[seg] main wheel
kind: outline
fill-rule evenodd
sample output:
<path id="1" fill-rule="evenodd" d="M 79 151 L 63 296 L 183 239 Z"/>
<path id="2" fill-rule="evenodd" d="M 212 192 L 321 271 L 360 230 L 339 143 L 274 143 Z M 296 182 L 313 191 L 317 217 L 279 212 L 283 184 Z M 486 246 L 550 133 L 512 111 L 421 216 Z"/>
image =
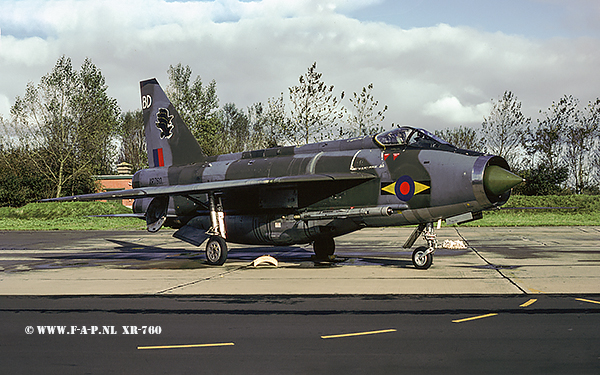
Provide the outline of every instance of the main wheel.
<path id="1" fill-rule="evenodd" d="M 329 260 L 329 257 L 333 255 L 335 251 L 335 240 L 331 237 L 324 237 L 326 238 L 321 238 L 314 241 L 313 245 L 313 249 L 315 253 L 317 259 Z"/>
<path id="2" fill-rule="evenodd" d="M 422 269 L 424 270 L 429 269 L 433 262 L 433 254 L 431 253 L 424 255 L 428 248 L 423 246 L 414 250 L 412 254 L 412 262 L 416 269 Z"/>
<path id="3" fill-rule="evenodd" d="M 206 247 L 206 260 L 208 264 L 213 265 L 223 265 L 227 258 L 227 246 L 226 242 L 222 237 L 218 236 L 212 236 L 209 240 Z"/>

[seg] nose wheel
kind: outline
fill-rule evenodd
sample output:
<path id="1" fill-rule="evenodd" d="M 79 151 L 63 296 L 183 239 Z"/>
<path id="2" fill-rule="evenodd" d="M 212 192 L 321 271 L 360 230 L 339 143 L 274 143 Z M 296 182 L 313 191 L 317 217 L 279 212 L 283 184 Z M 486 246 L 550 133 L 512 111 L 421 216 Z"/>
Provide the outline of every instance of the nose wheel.
<path id="1" fill-rule="evenodd" d="M 412 262 L 416 269 L 420 269 L 424 270 L 429 269 L 433 262 L 433 252 L 429 252 L 427 247 L 421 246 L 414 250 L 412 254 Z"/>
<path id="2" fill-rule="evenodd" d="M 412 262 L 415 268 L 425 270 L 431 267 L 433 260 L 433 255 L 436 248 L 436 235 L 434 231 L 433 223 L 422 223 L 414 231 L 406 242 L 403 247 L 407 249 L 411 247 L 421 234 L 422 234 L 428 246 L 421 246 L 414 250 L 412 254 Z"/>

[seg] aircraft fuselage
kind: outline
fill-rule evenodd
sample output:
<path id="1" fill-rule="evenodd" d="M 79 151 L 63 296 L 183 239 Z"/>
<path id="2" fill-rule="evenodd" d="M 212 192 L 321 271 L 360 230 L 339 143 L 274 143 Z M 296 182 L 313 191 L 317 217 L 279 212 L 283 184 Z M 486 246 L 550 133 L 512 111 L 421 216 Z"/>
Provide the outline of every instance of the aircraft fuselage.
<path id="1" fill-rule="evenodd" d="M 503 159 L 474 152 L 434 144 L 427 148 L 405 145 L 385 147 L 376 143 L 372 136 L 325 142 L 296 147 L 282 147 L 210 157 L 201 163 L 182 166 L 152 168 L 140 171 L 133 178 L 133 188 L 190 184 L 267 177 L 318 175 L 333 175 L 354 172 L 373 175 L 369 181 L 326 181 L 280 187 L 252 187 L 223 192 L 221 196 L 227 231 L 227 241 L 236 243 L 286 245 L 311 242 L 320 237 L 336 237 L 365 227 L 396 226 L 436 221 L 467 213 L 477 213 L 506 201 L 510 193 L 497 196 L 486 194 L 482 181 L 485 168 L 492 164 L 508 168 Z M 187 225 L 206 231 L 211 227 L 207 193 L 192 196 L 175 196 L 170 198 L 168 211 L 170 224 L 177 227 Z M 136 199 L 134 212 L 145 213 L 151 198 Z"/>

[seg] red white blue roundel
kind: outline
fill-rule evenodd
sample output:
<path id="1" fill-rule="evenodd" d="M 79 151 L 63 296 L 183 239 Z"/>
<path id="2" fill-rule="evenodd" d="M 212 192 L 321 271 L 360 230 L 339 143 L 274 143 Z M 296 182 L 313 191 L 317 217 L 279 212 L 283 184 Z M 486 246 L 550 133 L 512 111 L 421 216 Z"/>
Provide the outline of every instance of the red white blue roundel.
<path id="1" fill-rule="evenodd" d="M 428 182 L 428 185 L 415 181 L 408 175 L 404 175 L 399 178 L 394 182 L 388 185 L 382 184 L 381 190 L 387 194 L 391 194 L 396 195 L 397 198 L 405 202 L 407 202 L 416 195 L 426 191 L 430 189 L 430 182 Z"/>
<path id="2" fill-rule="evenodd" d="M 396 196 L 401 200 L 407 202 L 414 196 L 415 192 L 415 182 L 411 177 L 407 175 L 403 175 L 396 181 L 394 189 Z"/>

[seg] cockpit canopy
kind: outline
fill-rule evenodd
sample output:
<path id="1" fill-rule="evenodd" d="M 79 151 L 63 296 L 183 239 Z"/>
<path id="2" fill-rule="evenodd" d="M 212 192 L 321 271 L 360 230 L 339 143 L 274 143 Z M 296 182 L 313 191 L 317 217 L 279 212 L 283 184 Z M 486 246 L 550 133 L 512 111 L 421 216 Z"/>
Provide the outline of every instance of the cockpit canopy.
<path id="1" fill-rule="evenodd" d="M 454 147 L 449 143 L 424 129 L 408 127 L 404 126 L 381 133 L 375 136 L 375 140 L 380 146 L 387 147 L 408 146 L 420 148 L 443 148 Z"/>

